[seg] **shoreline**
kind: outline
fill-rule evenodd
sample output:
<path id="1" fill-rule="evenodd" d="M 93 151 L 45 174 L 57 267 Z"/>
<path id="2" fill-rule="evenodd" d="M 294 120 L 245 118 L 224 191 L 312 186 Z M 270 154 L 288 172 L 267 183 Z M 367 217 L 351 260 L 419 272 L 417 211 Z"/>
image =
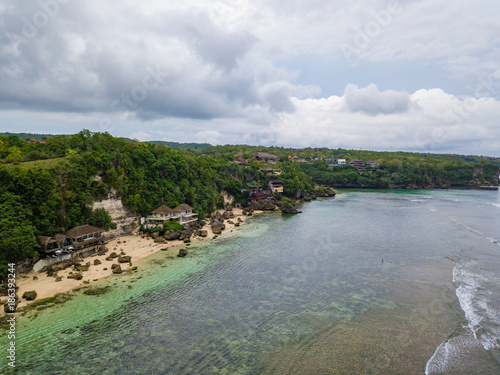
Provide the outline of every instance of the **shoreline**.
<path id="1" fill-rule="evenodd" d="M 227 235 L 237 229 L 234 223 L 230 224 L 227 220 L 223 223 L 227 226 L 219 235 L 213 233 L 210 224 L 206 223 L 202 229 L 207 231 L 208 235 L 204 237 L 193 235 L 189 246 L 181 240 L 168 241 L 164 243 L 155 243 L 153 238 L 138 234 L 123 235 L 110 240 L 106 245 L 108 251 L 103 255 L 94 254 L 83 259 L 82 265 L 91 262 L 88 271 L 82 271 L 83 279 L 77 280 L 68 278 L 69 274 L 79 273 L 72 266 L 56 272 L 58 276 L 63 278 L 57 282 L 55 276 L 48 276 L 46 272 L 37 272 L 32 270 L 28 273 L 18 274 L 16 279 L 17 293 L 20 300 L 16 312 L 22 315 L 30 305 L 38 301 L 64 294 L 83 287 L 90 287 L 98 281 L 112 277 L 116 277 L 133 272 L 139 261 L 159 252 L 163 251 L 167 257 L 176 258 L 180 248 L 185 248 L 189 251 L 194 245 L 202 244 L 214 239 L 214 237 Z M 113 252 L 119 254 L 123 252 L 125 256 L 131 256 L 131 263 L 118 263 L 118 257 L 111 260 L 105 259 Z M 242 214 L 243 209 L 233 208 L 234 217 L 233 222 L 240 218 L 243 224 L 249 216 Z M 34 300 L 28 301 L 21 296 L 27 291 L 36 291 L 37 295 Z M 114 264 L 120 264 L 123 272 L 119 274 L 113 274 L 111 266 Z M 8 296 L 2 296 L 0 300 L 3 305 L 7 300 Z M 6 317 L 3 307 L 0 311 L 0 317 Z M 254 211 L 253 215 L 265 213 L 263 211 Z M 101 264 L 94 265 L 94 260 L 99 260 Z M 221 212 L 225 210 L 218 210 L 214 213 Z"/>

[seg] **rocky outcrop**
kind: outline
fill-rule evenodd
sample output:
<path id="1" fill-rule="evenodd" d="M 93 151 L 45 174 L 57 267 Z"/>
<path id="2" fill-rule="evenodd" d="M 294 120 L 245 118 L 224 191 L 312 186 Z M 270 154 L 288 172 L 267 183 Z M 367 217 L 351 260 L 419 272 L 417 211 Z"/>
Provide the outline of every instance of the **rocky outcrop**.
<path id="1" fill-rule="evenodd" d="M 16 311 L 17 307 L 17 302 L 11 305 L 6 303 L 4 305 L 4 309 L 5 313 L 14 313 Z"/>
<path id="2" fill-rule="evenodd" d="M 131 260 L 131 256 L 122 256 L 118 258 L 118 262 L 121 263 L 129 263 Z"/>
<path id="3" fill-rule="evenodd" d="M 73 273 L 66 277 L 69 279 L 81 280 L 83 277 L 84 276 L 80 273 Z"/>
<path id="4" fill-rule="evenodd" d="M 120 265 L 118 264 L 113 264 L 111 267 L 113 275 L 114 274 L 121 274 L 123 271 Z"/>
<path id="5" fill-rule="evenodd" d="M 179 239 L 181 240 L 190 239 L 190 238 L 192 234 L 191 230 L 187 229 L 183 229 L 185 230 L 181 230 L 179 234 Z"/>
<path id="6" fill-rule="evenodd" d="M 167 231 L 166 233 L 165 231 L 164 237 L 166 240 L 171 241 L 179 239 L 180 235 L 180 232 L 178 231 L 173 231 L 171 232 Z"/>
<path id="7" fill-rule="evenodd" d="M 22 298 L 23 298 L 29 301 L 35 300 L 37 296 L 37 292 L 35 291 L 27 291 L 23 293 Z"/>
<path id="8" fill-rule="evenodd" d="M 219 235 L 220 233 L 221 235 L 223 228 L 222 230 L 222 225 L 212 225 L 211 227 L 213 234 Z"/>
<path id="9" fill-rule="evenodd" d="M 99 265 L 103 263 L 99 260 L 99 259 L 95 259 L 94 261 L 94 265 Z"/>
<path id="10" fill-rule="evenodd" d="M 106 232 L 106 237 L 111 238 L 130 233 L 139 226 L 139 216 L 128 209 L 124 206 L 121 200 L 114 191 L 111 191 L 107 198 L 99 202 L 95 202 L 93 205 L 94 210 L 103 208 L 107 211 L 111 218 L 113 223 L 117 225 L 116 229 Z"/>
<path id="11" fill-rule="evenodd" d="M 113 259 L 119 257 L 117 253 L 116 252 L 112 252 L 109 256 L 109 258 Z"/>
<path id="12" fill-rule="evenodd" d="M 157 243 L 165 243 L 166 241 L 167 240 L 163 237 L 158 237 L 154 239 L 154 242 Z"/>
<path id="13" fill-rule="evenodd" d="M 74 268 L 76 271 L 83 272 L 88 271 L 88 270 L 90 266 L 90 262 L 88 262 L 84 265 L 80 264 L 75 264 Z"/>
<path id="14" fill-rule="evenodd" d="M 197 232 L 198 236 L 203 237 L 207 237 L 208 235 L 208 231 L 206 230 L 200 230 Z"/>
<path id="15" fill-rule="evenodd" d="M 301 213 L 295 207 L 291 206 L 292 207 L 281 207 L 281 212 L 284 214 L 296 214 Z"/>
<path id="16" fill-rule="evenodd" d="M 180 249 L 178 255 L 176 256 L 181 257 L 185 257 L 188 253 L 187 249 Z"/>

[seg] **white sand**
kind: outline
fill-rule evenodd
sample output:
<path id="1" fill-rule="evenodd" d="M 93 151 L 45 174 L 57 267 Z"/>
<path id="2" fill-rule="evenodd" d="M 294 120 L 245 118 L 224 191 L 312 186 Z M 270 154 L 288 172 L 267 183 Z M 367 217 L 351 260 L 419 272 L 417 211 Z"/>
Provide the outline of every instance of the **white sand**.
<path id="1" fill-rule="evenodd" d="M 168 241 L 165 243 L 156 243 L 150 238 L 139 235 L 129 235 L 116 238 L 112 240 L 106 245 L 109 250 L 106 254 L 101 256 L 95 255 L 84 258 L 81 264 L 86 264 L 88 261 L 91 264 L 89 270 L 82 272 L 83 279 L 79 280 L 69 279 L 67 277 L 71 272 L 78 273 L 71 268 L 56 272 L 58 276 L 62 276 L 62 281 L 56 282 L 54 277 L 48 277 L 46 273 L 32 271 L 27 274 L 18 275 L 17 282 L 17 286 L 19 286 L 18 295 L 21 301 L 17 307 L 23 307 L 32 302 L 22 298 L 23 292 L 35 290 L 37 294 L 36 300 L 51 297 L 58 293 L 64 293 L 76 288 L 88 285 L 82 282 L 89 281 L 91 286 L 94 281 L 111 276 L 120 278 L 120 274 L 114 276 L 111 270 L 112 263 L 118 263 L 117 258 L 109 261 L 105 259 L 113 252 L 116 252 L 119 256 L 122 250 L 127 256 L 131 256 L 131 262 L 133 267 L 137 261 L 155 253 L 165 248 L 169 249 L 164 253 L 173 257 L 178 254 L 179 248 L 183 247 L 187 244 L 180 240 Z M 208 236 L 204 238 L 192 235 L 191 239 L 191 246 L 204 241 L 212 239 L 214 235 L 208 223 L 202 228 L 208 232 Z M 235 218 L 229 220 L 236 222 L 239 216 L 243 221 L 248 217 L 243 215 L 241 209 L 234 208 L 233 211 Z M 222 235 L 232 232 L 235 228 L 235 224 L 229 224 L 225 221 L 226 229 L 222 231 Z M 128 263 L 119 263 L 123 271 L 129 270 L 131 267 Z M 98 259 L 103 263 L 99 265 L 94 265 L 94 259 Z M 3 308 L 0 311 L 1 316 L 5 314 Z M 1 297 L 0 300 L 5 301 L 8 297 Z M 32 280 L 36 276 L 39 280 Z"/>

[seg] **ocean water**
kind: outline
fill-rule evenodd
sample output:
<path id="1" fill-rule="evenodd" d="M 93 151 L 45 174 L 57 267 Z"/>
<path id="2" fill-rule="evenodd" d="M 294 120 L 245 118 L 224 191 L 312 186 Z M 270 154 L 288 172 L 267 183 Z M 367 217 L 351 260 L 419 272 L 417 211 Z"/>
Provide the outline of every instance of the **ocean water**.
<path id="1" fill-rule="evenodd" d="M 203 245 L 197 245 L 186 258 L 170 259 L 160 252 L 141 262 L 138 273 L 111 278 L 96 284 L 111 287 L 106 294 L 98 296 L 77 295 L 67 303 L 19 319 L 17 326 L 17 366 L 15 370 L 6 368 L 6 358 L 0 356 L 1 373 L 41 374 L 425 374 L 500 374 L 500 195 L 497 191 L 444 190 L 440 191 L 343 191 L 334 199 L 324 199 L 305 204 L 300 215 L 285 216 L 275 213 L 256 216 L 235 232 Z M 1 335 L 0 347 L 5 347 L 8 339 Z"/>

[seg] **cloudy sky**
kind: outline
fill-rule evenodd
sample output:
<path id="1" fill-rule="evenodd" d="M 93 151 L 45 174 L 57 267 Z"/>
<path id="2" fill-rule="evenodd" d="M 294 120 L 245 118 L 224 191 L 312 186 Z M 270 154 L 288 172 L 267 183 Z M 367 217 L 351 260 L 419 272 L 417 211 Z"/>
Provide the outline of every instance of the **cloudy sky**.
<path id="1" fill-rule="evenodd" d="M 84 128 L 144 140 L 275 145 L 299 147 L 320 146 L 360 149 L 466 153 L 500 156 L 500 3 L 495 0 L 403 0 L 399 1 L 359 0 L 196 0 L 170 1 L 46 0 L 34 1 L 2 0 L 0 6 L 0 132 L 75 133 Z"/>

